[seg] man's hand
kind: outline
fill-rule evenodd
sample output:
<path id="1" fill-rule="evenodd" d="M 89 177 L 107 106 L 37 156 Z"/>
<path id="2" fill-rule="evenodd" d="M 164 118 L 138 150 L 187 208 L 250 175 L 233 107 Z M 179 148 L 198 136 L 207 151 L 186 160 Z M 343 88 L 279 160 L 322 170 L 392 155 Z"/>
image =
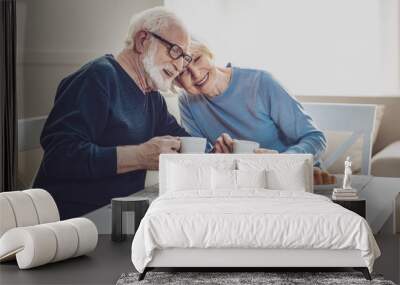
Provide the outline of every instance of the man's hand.
<path id="1" fill-rule="evenodd" d="M 233 139 L 226 133 L 222 133 L 217 139 L 214 146 L 215 152 L 216 153 L 232 153 L 233 151 Z"/>
<path id="2" fill-rule="evenodd" d="M 121 146 L 117 147 L 117 172 L 118 174 L 140 169 L 153 170 L 157 170 L 159 166 L 159 155 L 162 153 L 178 153 L 181 144 L 179 138 L 170 136 L 163 136 L 161 137 L 155 137 L 144 143 L 137 145 Z"/>
<path id="3" fill-rule="evenodd" d="M 139 160 L 143 166 L 144 169 L 153 170 L 158 170 L 159 164 L 159 155 L 162 153 L 178 153 L 181 144 L 179 138 L 174 137 L 170 136 L 164 136 L 162 137 L 155 137 L 144 143 L 139 146 L 140 150 L 139 155 Z"/>
<path id="4" fill-rule="evenodd" d="M 333 175 L 331 175 L 327 172 L 317 167 L 314 167 L 314 185 L 334 184 L 336 183 L 336 177 Z"/>

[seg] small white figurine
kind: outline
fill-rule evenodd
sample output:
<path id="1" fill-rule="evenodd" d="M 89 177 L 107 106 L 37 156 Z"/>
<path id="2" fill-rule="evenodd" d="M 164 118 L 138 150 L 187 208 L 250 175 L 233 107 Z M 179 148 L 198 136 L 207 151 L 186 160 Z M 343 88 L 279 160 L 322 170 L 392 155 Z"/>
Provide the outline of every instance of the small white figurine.
<path id="1" fill-rule="evenodd" d="M 352 173 L 351 166 L 352 162 L 350 159 L 350 157 L 347 157 L 345 163 L 344 177 L 343 182 L 343 189 L 352 189 L 351 184 L 351 179 Z"/>

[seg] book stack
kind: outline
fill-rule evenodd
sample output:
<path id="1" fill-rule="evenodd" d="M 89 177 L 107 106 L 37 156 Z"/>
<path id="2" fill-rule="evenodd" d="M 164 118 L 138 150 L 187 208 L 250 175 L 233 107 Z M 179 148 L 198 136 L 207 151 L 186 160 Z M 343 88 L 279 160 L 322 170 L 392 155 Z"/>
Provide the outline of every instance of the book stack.
<path id="1" fill-rule="evenodd" d="M 335 200 L 355 200 L 359 199 L 358 192 L 356 189 L 348 189 L 338 188 L 334 188 L 332 195 L 332 199 Z"/>

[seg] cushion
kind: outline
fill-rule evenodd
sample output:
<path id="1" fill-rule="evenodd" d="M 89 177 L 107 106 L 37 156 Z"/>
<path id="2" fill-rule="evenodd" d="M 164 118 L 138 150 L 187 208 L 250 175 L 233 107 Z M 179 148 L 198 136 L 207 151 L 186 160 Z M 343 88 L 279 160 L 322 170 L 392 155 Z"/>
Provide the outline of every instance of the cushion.
<path id="1" fill-rule="evenodd" d="M 232 191 L 237 189 L 236 176 L 236 170 L 224 169 L 218 169 L 212 168 L 212 184 L 211 188 L 214 190 L 218 191 L 219 189 L 223 189 Z"/>
<path id="2" fill-rule="evenodd" d="M 240 188 L 268 188 L 267 177 L 267 172 L 264 168 L 263 170 L 236 170 L 237 187 Z"/>
<path id="3" fill-rule="evenodd" d="M 218 169 L 212 168 L 212 189 L 215 191 L 227 190 L 232 191 L 239 190 L 245 188 L 267 188 L 266 170 L 236 170 L 222 169 Z"/>
<path id="4" fill-rule="evenodd" d="M 168 184 L 167 188 L 171 191 L 180 191 L 191 190 L 198 189 L 196 190 L 207 189 L 211 189 L 211 167 L 179 164 L 175 163 L 170 163 L 168 167 L 168 171 L 169 175 L 168 180 Z"/>
<path id="5" fill-rule="evenodd" d="M 178 154 L 174 155 L 161 155 L 160 159 L 162 162 L 165 156 L 174 157 L 167 160 L 166 165 L 162 165 L 159 167 L 163 167 L 163 171 L 159 172 L 165 177 L 164 184 L 167 187 L 162 187 L 161 194 L 165 193 L 165 191 L 206 190 L 212 190 L 211 179 L 211 172 L 212 168 L 219 169 L 235 169 L 235 161 L 231 159 L 226 159 L 212 160 L 217 155 L 211 154 Z"/>
<path id="6" fill-rule="evenodd" d="M 397 141 L 389 145 L 379 152 L 374 156 L 371 162 L 371 174 L 375 176 L 384 177 L 400 177 L 400 141 Z"/>
<path id="7" fill-rule="evenodd" d="M 287 172 L 285 170 L 281 171 L 276 169 L 270 170 L 267 173 L 268 189 L 275 190 L 299 191 L 306 191 L 306 179 L 304 167 L 300 165 L 299 166 Z"/>
<path id="8" fill-rule="evenodd" d="M 305 191 L 310 187 L 308 187 L 311 182 L 308 173 L 307 165 L 304 160 L 299 160 L 287 158 L 281 159 L 277 155 L 277 159 L 272 162 L 267 160 L 255 158 L 253 159 L 237 159 L 238 170 L 257 170 L 259 171 L 266 170 L 266 174 L 267 188 L 274 190 L 301 191 Z"/>
<path id="9" fill-rule="evenodd" d="M 361 170 L 362 162 L 363 137 L 357 139 L 355 143 L 349 148 L 348 148 L 344 154 L 327 169 L 329 173 L 338 174 L 344 174 L 344 162 L 347 156 L 350 156 L 352 160 L 352 167 L 353 173 L 357 173 Z M 322 160 L 326 160 L 341 144 L 351 136 L 352 132 L 343 132 L 324 130 L 325 135 L 327 140 L 327 146 L 326 150 L 322 156 L 321 155 Z M 378 105 L 376 111 L 374 126 L 372 133 L 372 139 L 371 141 L 372 145 L 375 143 L 384 112 L 384 105 Z"/>

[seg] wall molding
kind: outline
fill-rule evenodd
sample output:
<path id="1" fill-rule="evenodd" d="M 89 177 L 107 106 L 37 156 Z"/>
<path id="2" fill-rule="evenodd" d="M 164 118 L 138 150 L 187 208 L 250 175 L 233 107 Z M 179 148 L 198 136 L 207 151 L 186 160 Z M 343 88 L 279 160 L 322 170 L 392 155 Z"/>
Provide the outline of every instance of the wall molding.
<path id="1" fill-rule="evenodd" d="M 27 49 L 23 50 L 18 50 L 17 55 L 17 63 L 25 65 L 81 65 L 89 61 L 94 59 L 107 53 L 103 51 L 74 51 L 64 50 L 58 51 L 50 50 L 46 51 L 32 50 Z"/>

